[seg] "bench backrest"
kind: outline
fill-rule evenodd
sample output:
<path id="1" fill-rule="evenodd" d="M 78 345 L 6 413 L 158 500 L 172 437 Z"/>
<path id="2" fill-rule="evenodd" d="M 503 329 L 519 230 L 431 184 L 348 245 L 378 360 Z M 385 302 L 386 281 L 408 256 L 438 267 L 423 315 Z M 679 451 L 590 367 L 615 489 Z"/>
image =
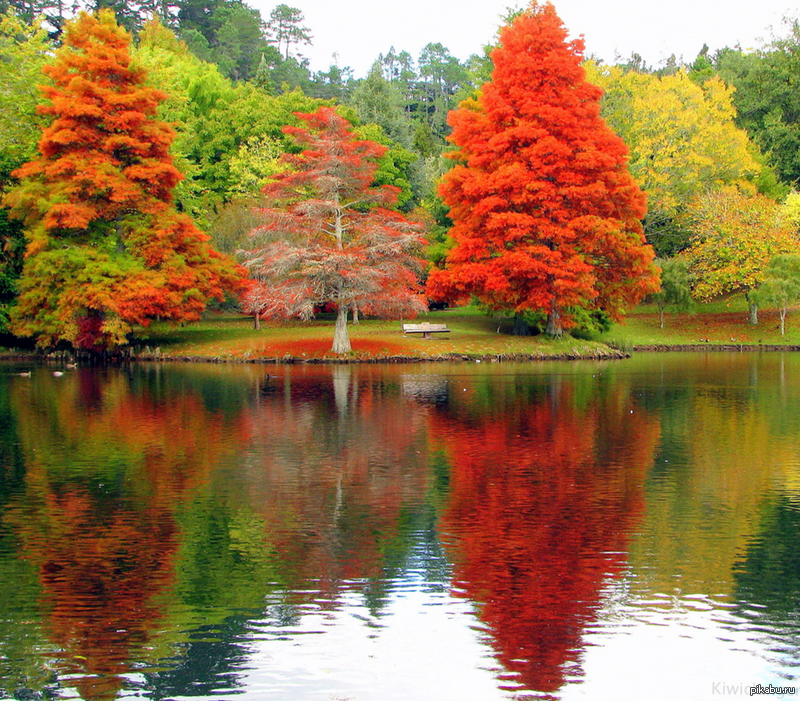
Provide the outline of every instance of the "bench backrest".
<path id="1" fill-rule="evenodd" d="M 440 324 L 423 323 L 419 324 L 403 324 L 403 331 L 423 331 L 427 332 L 446 331 L 447 329 L 446 324 Z"/>

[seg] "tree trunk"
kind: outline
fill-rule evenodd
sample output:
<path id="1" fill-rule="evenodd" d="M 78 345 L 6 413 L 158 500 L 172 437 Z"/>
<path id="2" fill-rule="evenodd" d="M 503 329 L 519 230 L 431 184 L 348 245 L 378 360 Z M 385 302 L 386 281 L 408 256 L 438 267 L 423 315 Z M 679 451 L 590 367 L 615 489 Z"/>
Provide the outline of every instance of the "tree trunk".
<path id="1" fill-rule="evenodd" d="M 254 315 L 254 329 L 256 330 L 260 330 L 260 315 L 258 311 L 256 311 Z"/>
<path id="2" fill-rule="evenodd" d="M 662 307 L 659 309 L 660 321 L 660 328 L 663 329 L 664 327 L 664 313 L 665 309 L 666 308 Z"/>
<path id="3" fill-rule="evenodd" d="M 749 306 L 749 323 L 752 325 L 758 325 L 758 306 L 756 302 L 748 298 Z"/>
<path id="4" fill-rule="evenodd" d="M 560 317 L 560 312 L 557 307 L 553 307 L 548 315 L 547 324 L 545 332 L 548 336 L 559 337 L 563 334 Z"/>
<path id="5" fill-rule="evenodd" d="M 123 254 L 126 249 L 124 237 L 122 228 L 122 224 L 119 218 L 115 221 L 116 245 L 116 254 Z"/>
<path id="6" fill-rule="evenodd" d="M 338 354 L 345 354 L 351 352 L 351 346 L 347 328 L 348 305 L 341 303 L 338 309 L 333 342 L 332 351 Z"/>
<path id="7" fill-rule="evenodd" d="M 352 322 L 355 326 L 359 324 L 359 313 L 357 303 L 353 302 L 351 305 L 352 313 Z"/>
<path id="8" fill-rule="evenodd" d="M 522 314 L 515 314 L 514 320 L 513 335 L 518 336 L 531 336 L 531 330 L 529 325 L 527 321 Z"/>
<path id="9" fill-rule="evenodd" d="M 779 310 L 780 318 L 780 324 L 781 336 L 785 335 L 785 320 L 788 310 L 785 306 Z"/>

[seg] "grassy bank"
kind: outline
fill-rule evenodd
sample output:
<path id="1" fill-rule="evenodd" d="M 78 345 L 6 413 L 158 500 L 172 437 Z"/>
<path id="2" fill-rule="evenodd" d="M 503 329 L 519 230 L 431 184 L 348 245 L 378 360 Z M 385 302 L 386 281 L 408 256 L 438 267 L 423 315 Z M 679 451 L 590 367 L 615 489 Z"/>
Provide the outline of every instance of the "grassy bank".
<path id="1" fill-rule="evenodd" d="M 261 330 L 254 330 L 252 318 L 237 316 L 216 316 L 184 328 L 171 328 L 165 325 L 155 325 L 142 337 L 139 354 L 160 356 L 168 359 L 185 358 L 211 358 L 223 360 L 283 360 L 291 358 L 301 361 L 394 359 L 481 358 L 485 357 L 522 358 L 599 357 L 614 355 L 612 350 L 601 341 L 576 339 L 569 336 L 559 339 L 540 337 L 519 337 L 511 335 L 511 321 L 507 319 L 491 319 L 474 307 L 431 312 L 413 322 L 445 323 L 450 332 L 427 339 L 403 334 L 401 321 L 362 320 L 360 324 L 348 326 L 353 352 L 344 358 L 331 353 L 334 320 L 325 316 L 307 322 L 295 321 L 262 324 Z"/>
<path id="2" fill-rule="evenodd" d="M 481 310 L 471 307 L 431 312 L 416 320 L 447 324 L 451 332 L 431 339 L 403 335 L 400 321 L 367 320 L 349 327 L 354 359 L 409 357 L 429 358 L 442 356 L 483 357 L 591 357 L 607 353 L 610 347 L 630 351 L 638 349 L 698 346 L 708 349 L 747 346 L 800 346 L 800 310 L 789 314 L 785 337 L 780 334 L 778 313 L 774 310 L 761 310 L 757 326 L 749 325 L 748 305 L 743 296 L 738 295 L 707 304 L 697 304 L 691 313 L 665 314 L 664 328 L 660 328 L 658 309 L 651 305 L 641 305 L 607 332 L 589 340 L 577 339 L 567 335 L 560 339 L 512 336 L 512 319 L 487 317 Z M 153 327 L 144 342 L 151 352 L 156 348 L 166 357 L 191 357 L 231 359 L 296 358 L 302 360 L 332 358 L 333 318 L 262 324 L 262 330 L 254 330 L 252 318 L 236 316 L 217 316 L 184 328 Z"/>
<path id="3" fill-rule="evenodd" d="M 786 321 L 786 333 L 783 337 L 780 332 L 780 322 L 777 310 L 759 310 L 759 322 L 756 326 L 749 323 L 748 304 L 741 294 L 706 304 L 697 304 L 690 313 L 675 314 L 667 313 L 664 319 L 664 328 L 660 328 L 658 309 L 652 305 L 641 305 L 608 332 L 597 339 L 621 348 L 631 349 L 667 346 L 697 345 L 712 347 L 745 346 L 800 346 L 800 310 L 791 310 Z"/>
<path id="4" fill-rule="evenodd" d="M 652 348 L 664 349 L 691 346 L 711 349 L 750 346 L 800 346 L 800 310 L 787 318 L 787 334 L 781 337 L 777 312 L 770 310 L 760 312 L 760 324 L 752 327 L 748 322 L 747 305 L 741 295 L 710 304 L 698 305 L 691 314 L 666 314 L 664 329 L 660 328 L 658 311 L 654 306 L 642 305 L 609 331 L 591 340 L 577 339 L 567 335 L 558 340 L 542 336 L 518 337 L 511 335 L 512 321 L 507 318 L 491 318 L 472 307 L 431 312 L 416 320 L 447 324 L 450 333 L 429 339 L 403 335 L 400 321 L 365 320 L 349 327 L 353 352 L 344 358 L 331 354 L 334 318 L 325 316 L 308 322 L 263 323 L 260 330 L 254 329 L 252 318 L 235 315 L 210 315 L 201 322 L 177 328 L 164 324 L 155 324 L 136 338 L 133 352 L 140 358 L 199 359 L 230 361 L 276 361 L 381 360 L 471 358 L 526 359 L 546 358 L 612 357 L 616 348 L 626 352 Z M 19 349 L 10 349 L 7 354 L 16 354 Z"/>

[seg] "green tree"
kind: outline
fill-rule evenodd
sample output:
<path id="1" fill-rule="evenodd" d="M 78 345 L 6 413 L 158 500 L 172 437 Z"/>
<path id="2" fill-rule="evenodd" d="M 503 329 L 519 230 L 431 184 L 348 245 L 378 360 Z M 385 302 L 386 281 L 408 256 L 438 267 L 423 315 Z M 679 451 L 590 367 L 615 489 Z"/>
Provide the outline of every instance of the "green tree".
<path id="1" fill-rule="evenodd" d="M 411 168 L 418 158 L 413 153 L 394 142 L 377 123 L 369 123 L 353 128 L 354 135 L 361 139 L 372 141 L 386 147 L 386 153 L 378 159 L 374 180 L 377 186 L 389 185 L 398 189 L 397 200 L 397 207 L 403 209 L 412 198 L 414 194 L 411 181 Z"/>
<path id="2" fill-rule="evenodd" d="M 691 80 L 699 85 L 703 85 L 708 80 L 714 77 L 716 74 L 713 63 L 708 54 L 709 48 L 707 44 L 704 44 L 701 50 L 693 63 L 689 67 L 689 76 Z"/>
<path id="3" fill-rule="evenodd" d="M 307 27 L 301 26 L 305 19 L 301 10 L 284 4 L 280 4 L 272 10 L 267 26 L 272 39 L 285 59 L 289 58 L 290 50 L 293 45 L 312 43 L 312 38 Z"/>
<path id="4" fill-rule="evenodd" d="M 268 45 L 265 35 L 265 26 L 258 11 L 241 2 L 228 2 L 218 7 L 212 18 L 216 29 L 211 57 L 213 61 L 219 65 L 223 74 L 234 80 L 248 80 L 254 77 L 262 57 L 273 48 Z"/>
<path id="5" fill-rule="evenodd" d="M 306 94 L 310 96 L 314 89 L 314 85 L 309 67 L 308 59 L 291 55 L 287 58 L 275 62 L 270 72 L 271 84 L 277 88 L 272 90 L 272 93 L 300 88 Z"/>
<path id="6" fill-rule="evenodd" d="M 417 77 L 412 56 L 406 50 L 397 54 L 392 46 L 386 56 L 380 55 L 378 59 L 382 66 L 384 73 L 384 77 L 392 83 L 398 86 L 404 101 L 407 113 L 411 114 L 413 107 Z"/>
<path id="7" fill-rule="evenodd" d="M 223 127 L 218 124 L 221 114 L 229 109 L 235 95 L 235 88 L 222 74 L 215 64 L 201 60 L 180 40 L 156 19 L 145 25 L 134 53 L 135 57 L 146 69 L 149 83 L 166 91 L 168 97 L 158 106 L 158 118 L 174 125 L 177 133 L 170 149 L 174 162 L 185 178 L 174 189 L 174 198 L 177 206 L 203 225 L 207 224 L 206 216 L 224 196 L 219 193 L 218 170 L 214 164 L 209 163 L 216 135 Z M 223 159 L 227 154 L 219 153 L 218 159 Z"/>
<path id="8" fill-rule="evenodd" d="M 34 156 L 44 119 L 35 112 L 39 99 L 37 84 L 47 82 L 41 71 L 53 49 L 46 32 L 38 21 L 29 27 L 11 12 L 0 19 L 0 135 L 0 195 L 13 184 L 12 171 Z M 22 270 L 25 242 L 21 222 L 8 219 L 8 209 L 2 208 L 0 212 L 0 332 L 7 332 L 10 309 L 16 297 L 18 281 Z"/>
<path id="9" fill-rule="evenodd" d="M 254 79 L 264 56 L 273 64 L 280 61 L 280 53 L 267 41 L 266 26 L 258 11 L 240 0 L 215 0 L 196 2 L 192 0 L 183 0 L 178 15 L 178 33 L 193 54 L 203 60 L 217 64 L 224 75 L 235 81 Z"/>
<path id="10" fill-rule="evenodd" d="M 2 137 L 0 145 L 0 186 L 7 183 L 9 171 L 20 165 L 34 155 L 44 120 L 35 113 L 39 99 L 38 83 L 47 82 L 41 71 L 54 48 L 40 22 L 27 25 L 11 11 L 0 19 L 0 133 Z"/>
<path id="11" fill-rule="evenodd" d="M 366 78 L 362 80 L 354 90 L 349 103 L 363 123 L 374 123 L 380 125 L 388 136 L 396 143 L 406 148 L 410 148 L 412 144 L 411 131 L 411 123 L 406 113 L 403 97 L 398 85 L 384 78 L 380 63 L 376 62 L 371 68 Z"/>
<path id="12" fill-rule="evenodd" d="M 177 165 L 186 178 L 177 186 L 175 194 L 177 204 L 205 226 L 209 226 L 215 211 L 233 198 L 242 195 L 250 183 L 249 177 L 241 178 L 243 172 L 257 173 L 260 167 L 254 163 L 234 174 L 231 169 L 232 161 L 239 160 L 239 166 L 250 161 L 249 148 L 256 161 L 263 161 L 263 145 L 270 141 L 281 153 L 295 148 L 292 141 L 282 133 L 284 125 L 298 123 L 294 112 L 316 109 L 322 102 L 295 90 L 273 95 L 250 83 L 234 84 L 222 74 L 216 65 L 200 60 L 166 28 L 154 21 L 143 30 L 136 56 L 148 69 L 150 83 L 166 90 L 170 95 L 159 107 L 159 117 L 175 125 L 178 134 L 170 150 Z"/>
<path id="13" fill-rule="evenodd" d="M 688 262 L 683 258 L 678 257 L 667 259 L 656 259 L 654 264 L 661 269 L 661 290 L 649 296 L 656 305 L 659 311 L 660 327 L 664 329 L 664 313 L 668 307 L 672 307 L 677 311 L 687 311 L 691 305 L 691 278 L 688 268 Z"/>
<path id="14" fill-rule="evenodd" d="M 755 52 L 745 53 L 737 49 L 726 49 L 719 52 L 715 62 L 719 74 L 737 89 L 733 98 L 738 114 L 738 124 L 747 130 L 751 137 L 768 156 L 782 182 L 791 185 L 800 184 L 800 93 L 795 86 L 800 74 L 800 24 L 797 19 L 787 22 L 788 33 Z"/>
<path id="15" fill-rule="evenodd" d="M 348 101 L 352 89 L 353 81 L 353 72 L 351 68 L 347 67 L 342 68 L 335 64 L 328 67 L 328 71 L 319 71 L 314 75 L 313 84 L 311 91 L 314 97 L 325 99 L 335 99 L 340 102 L 344 102 Z"/>
<path id="16" fill-rule="evenodd" d="M 772 259 L 764 273 L 764 280 L 755 293 L 755 298 L 761 306 L 775 306 L 779 311 L 781 335 L 785 335 L 785 321 L 789 308 L 800 302 L 800 255 L 779 255 Z"/>
<path id="17" fill-rule="evenodd" d="M 225 0 L 179 0 L 178 25 L 182 38 L 187 33 L 193 31 L 197 32 L 205 38 L 206 42 L 210 43 L 213 38 L 213 26 L 212 17 L 219 4 Z"/>
<path id="18" fill-rule="evenodd" d="M 420 80 L 417 87 L 418 92 L 419 110 L 435 135 L 443 141 L 448 130 L 446 121 L 449 110 L 454 106 L 453 97 L 468 80 L 467 72 L 457 59 L 450 54 L 449 50 L 440 43 L 429 43 L 422 49 L 418 62 Z"/>
<path id="19" fill-rule="evenodd" d="M 229 165 L 231 176 L 234 182 L 231 193 L 254 199 L 271 177 L 284 170 L 286 166 L 281 163 L 280 158 L 285 152 L 285 146 L 281 141 L 270 135 L 257 135 L 251 137 L 239 146 L 237 154 L 231 157 Z"/>

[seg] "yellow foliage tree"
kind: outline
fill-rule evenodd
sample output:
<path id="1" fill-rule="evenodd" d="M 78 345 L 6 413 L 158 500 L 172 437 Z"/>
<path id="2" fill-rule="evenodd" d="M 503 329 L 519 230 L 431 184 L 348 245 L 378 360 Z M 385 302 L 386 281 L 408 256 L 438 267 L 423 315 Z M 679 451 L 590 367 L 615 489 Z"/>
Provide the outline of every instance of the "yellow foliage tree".
<path id="1" fill-rule="evenodd" d="M 702 87 L 692 82 L 684 69 L 664 77 L 586 62 L 588 79 L 605 90 L 601 114 L 630 148 L 630 171 L 648 197 L 648 214 L 645 224 L 648 239 L 661 256 L 670 255 L 686 247 L 689 240 L 686 215 L 688 207 L 702 192 L 725 185 L 750 183 L 755 180 L 763 169 L 758 151 L 745 132 L 734 124 L 736 113 L 732 101 L 733 89 L 716 77 L 706 81 Z"/>
<path id="2" fill-rule="evenodd" d="M 800 233 L 800 192 L 793 190 L 789 192 L 782 205 L 781 214 L 795 232 Z"/>
<path id="3" fill-rule="evenodd" d="M 707 300 L 726 293 L 745 292 L 750 302 L 751 323 L 757 323 L 757 308 L 755 299 L 750 293 L 764 281 L 764 273 L 773 257 L 782 254 L 800 254 L 800 240 L 778 204 L 763 195 L 743 193 L 739 188 L 729 186 L 709 191 L 698 198 L 689 209 L 691 220 L 692 244 L 684 253 L 696 281 L 692 295 L 699 300 Z"/>

